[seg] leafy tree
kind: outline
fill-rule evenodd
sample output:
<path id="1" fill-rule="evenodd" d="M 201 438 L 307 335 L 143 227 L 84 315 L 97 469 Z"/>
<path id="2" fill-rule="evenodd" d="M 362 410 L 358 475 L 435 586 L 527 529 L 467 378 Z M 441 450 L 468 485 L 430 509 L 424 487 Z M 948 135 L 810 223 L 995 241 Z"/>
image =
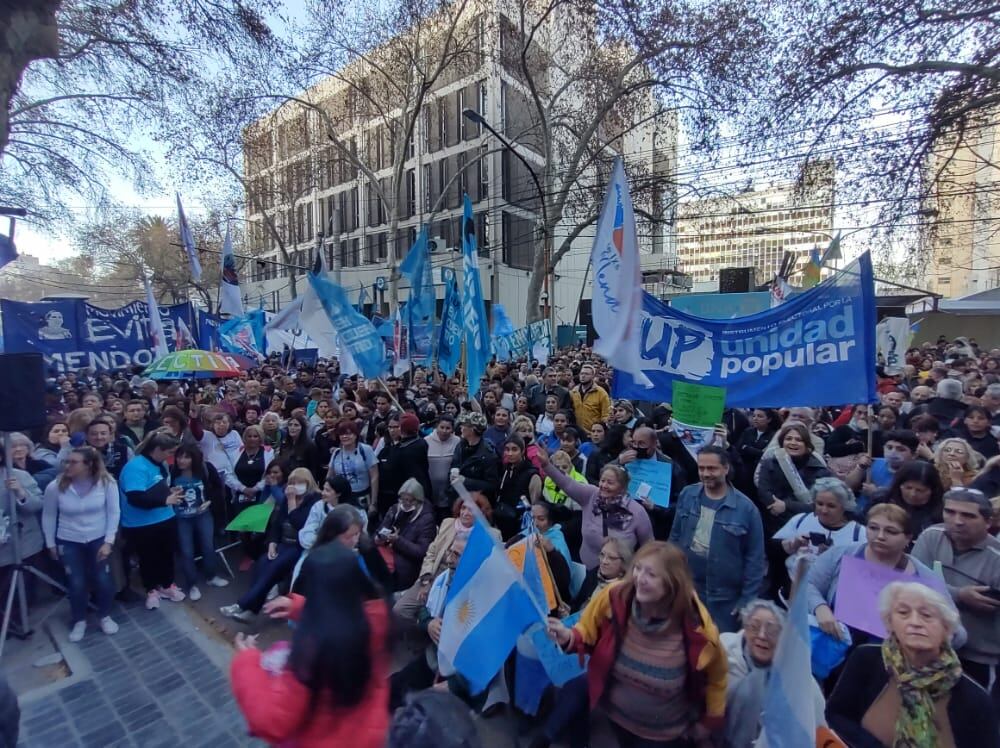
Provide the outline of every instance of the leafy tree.
<path id="1" fill-rule="evenodd" d="M 106 205 L 112 175 L 132 180 L 141 188 L 150 185 L 151 163 L 141 145 L 148 130 L 166 113 L 165 102 L 184 86 L 197 85 L 206 58 L 234 56 L 246 47 L 266 46 L 272 37 L 262 15 L 275 6 L 273 0 L 254 3 L 253 9 L 241 0 L 179 0 L 169 3 L 152 0 L 15 0 L 0 7 L 0 100 L 0 203 L 29 208 L 33 222 L 65 222 L 69 197 L 83 198 L 90 205 Z"/>
<path id="2" fill-rule="evenodd" d="M 972 157 L 991 167 L 993 148 L 980 148 L 983 125 L 995 122 L 1000 102 L 1000 6 L 985 0 L 804 0 L 776 5 L 771 16 L 776 48 L 759 80 L 757 100 L 743 123 L 752 148 L 768 147 L 797 159 L 817 155 L 836 158 L 838 166 L 838 192 L 848 206 L 877 212 L 878 235 L 889 244 L 906 243 L 910 271 L 923 265 L 913 237 L 920 232 L 933 231 L 938 223 L 938 200 L 948 202 L 962 195 L 947 185 L 956 160 Z M 981 196 L 993 202 L 997 191 L 993 184 Z M 899 270 L 903 252 L 890 258 Z"/>

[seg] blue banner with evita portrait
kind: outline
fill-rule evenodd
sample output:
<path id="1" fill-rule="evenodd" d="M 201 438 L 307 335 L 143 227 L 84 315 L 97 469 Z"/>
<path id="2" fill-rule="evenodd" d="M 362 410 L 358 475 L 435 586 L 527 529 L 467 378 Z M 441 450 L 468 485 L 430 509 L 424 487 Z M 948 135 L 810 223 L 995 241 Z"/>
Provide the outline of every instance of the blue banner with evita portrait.
<path id="1" fill-rule="evenodd" d="M 727 407 L 789 407 L 872 402 L 876 401 L 875 362 L 876 311 L 871 260 L 867 253 L 814 288 L 795 296 L 781 305 L 753 315 L 717 321 L 686 314 L 645 293 L 640 328 L 639 368 L 654 383 L 651 389 L 635 383 L 630 375 L 616 369 L 613 385 L 614 396 L 651 401 L 671 401 L 672 383 L 678 380 L 725 387 Z"/>
<path id="2" fill-rule="evenodd" d="M 136 365 L 147 367 L 154 359 L 148 327 L 148 305 L 142 301 L 136 301 L 115 309 L 105 309 L 88 304 L 81 300 L 65 300 L 34 302 L 20 302 L 4 300 L 0 303 L 5 353 L 39 352 L 43 354 L 47 371 L 62 372 L 89 368 L 99 371 L 121 370 Z M 173 350 L 177 322 L 182 319 L 189 329 L 196 329 L 191 304 L 183 304 L 159 307 L 169 349 Z"/>

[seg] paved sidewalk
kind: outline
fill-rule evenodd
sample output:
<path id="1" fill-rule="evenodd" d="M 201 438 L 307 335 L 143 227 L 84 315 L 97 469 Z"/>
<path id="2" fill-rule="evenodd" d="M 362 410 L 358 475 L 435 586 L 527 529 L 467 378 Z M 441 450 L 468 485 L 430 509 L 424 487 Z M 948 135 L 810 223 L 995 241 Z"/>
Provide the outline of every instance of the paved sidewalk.
<path id="1" fill-rule="evenodd" d="M 231 650 L 198 630 L 188 611 L 165 600 L 159 611 L 147 611 L 140 605 L 116 608 L 113 614 L 121 629 L 115 636 L 105 636 L 92 621 L 85 638 L 78 644 L 67 643 L 65 626 L 54 621 L 51 629 L 73 672 L 73 677 L 21 697 L 22 715 L 19 748 L 55 748 L 130 746 L 146 748 L 182 746 L 221 748 L 264 744 L 247 737 L 243 718 L 232 699 L 226 667 Z"/>

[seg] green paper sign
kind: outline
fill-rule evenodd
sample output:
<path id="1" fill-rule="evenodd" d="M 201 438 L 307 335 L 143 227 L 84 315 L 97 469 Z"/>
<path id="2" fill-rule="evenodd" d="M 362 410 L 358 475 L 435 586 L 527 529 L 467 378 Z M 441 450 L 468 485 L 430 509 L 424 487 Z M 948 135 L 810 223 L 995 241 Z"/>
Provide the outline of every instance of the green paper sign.
<path id="1" fill-rule="evenodd" d="M 678 381 L 674 381 L 672 387 L 672 398 L 673 418 L 687 425 L 707 427 L 713 426 L 721 421 L 725 405 L 726 389 L 722 387 L 710 386 Z"/>
<path id="2" fill-rule="evenodd" d="M 274 507 L 272 503 L 265 503 L 248 507 L 233 519 L 225 528 L 227 531 L 242 532 L 250 532 L 263 533 L 266 529 L 269 519 Z"/>

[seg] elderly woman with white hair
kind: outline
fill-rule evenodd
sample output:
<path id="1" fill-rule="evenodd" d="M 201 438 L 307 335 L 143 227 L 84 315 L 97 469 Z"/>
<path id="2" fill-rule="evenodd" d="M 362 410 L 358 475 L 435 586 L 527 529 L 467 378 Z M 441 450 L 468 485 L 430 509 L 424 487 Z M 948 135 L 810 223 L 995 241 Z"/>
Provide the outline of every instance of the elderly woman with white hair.
<path id="1" fill-rule="evenodd" d="M 774 535 L 774 539 L 780 541 L 785 552 L 790 555 L 785 563 L 791 576 L 800 559 L 805 558 L 810 563 L 819 555 L 833 546 L 848 545 L 864 541 L 865 529 L 850 517 L 856 506 L 854 494 L 843 481 L 834 477 L 823 477 L 816 480 L 810 490 L 812 511 L 796 514 Z"/>
<path id="2" fill-rule="evenodd" d="M 425 555 L 436 534 L 436 527 L 432 505 L 426 500 L 422 485 L 413 477 L 403 483 L 398 492 L 398 500 L 387 512 L 374 536 L 375 544 L 385 550 L 383 554 L 393 573 L 394 592 L 405 590 L 413 585 L 417 578 Z"/>
<path id="3" fill-rule="evenodd" d="M 851 654 L 827 705 L 826 714 L 831 728 L 852 748 L 882 747 L 903 748 L 998 748 L 1000 744 L 997 715 L 985 690 L 962 672 L 961 664 L 950 642 L 959 624 L 958 613 L 941 594 L 919 582 L 894 582 L 885 587 L 880 596 L 880 612 L 889 636 L 881 643 L 861 646 Z"/>
<path id="4" fill-rule="evenodd" d="M 723 745 L 727 748 L 751 748 L 757 739 L 761 729 L 760 719 L 762 714 L 767 681 L 779 639 L 786 621 L 785 612 L 772 602 L 759 599 L 750 602 L 740 614 L 743 626 L 742 631 L 723 633 L 719 637 L 728 660 L 728 672 L 726 706 L 726 723 Z M 815 713 L 822 716 L 825 706 L 823 695 L 817 683 L 812 680 Z"/>

